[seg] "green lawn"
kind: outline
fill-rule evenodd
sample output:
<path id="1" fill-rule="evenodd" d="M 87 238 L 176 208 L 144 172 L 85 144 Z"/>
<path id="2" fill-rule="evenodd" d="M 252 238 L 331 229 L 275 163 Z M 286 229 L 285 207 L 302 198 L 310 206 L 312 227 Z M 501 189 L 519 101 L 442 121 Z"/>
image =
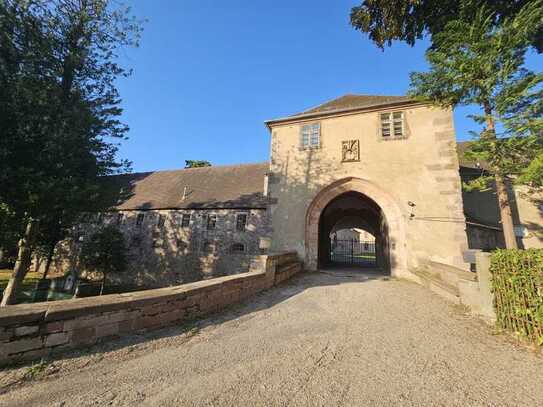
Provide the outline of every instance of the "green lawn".
<path id="1" fill-rule="evenodd" d="M 0 269 L 0 288 L 3 288 L 7 285 L 12 273 L 12 270 L 8 269 Z M 34 272 L 28 272 L 23 282 L 24 285 L 31 284 L 35 283 L 37 281 L 41 278 L 41 274 Z"/>

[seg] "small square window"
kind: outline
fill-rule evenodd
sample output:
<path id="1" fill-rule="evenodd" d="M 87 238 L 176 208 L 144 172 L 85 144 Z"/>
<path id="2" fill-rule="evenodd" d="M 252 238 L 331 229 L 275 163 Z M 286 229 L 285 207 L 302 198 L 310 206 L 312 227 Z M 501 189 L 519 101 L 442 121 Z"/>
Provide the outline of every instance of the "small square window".
<path id="1" fill-rule="evenodd" d="M 182 216 L 181 227 L 184 228 L 188 228 L 190 225 L 191 215 L 189 214 L 183 214 Z"/>
<path id="2" fill-rule="evenodd" d="M 246 229 L 247 221 L 247 214 L 238 214 L 236 218 L 236 230 L 239 231 L 243 231 Z"/>
<path id="3" fill-rule="evenodd" d="M 233 243 L 231 247 L 231 252 L 236 253 L 240 253 L 245 252 L 245 245 L 241 243 Z"/>
<path id="4" fill-rule="evenodd" d="M 145 214 L 141 213 L 137 215 L 136 224 L 138 226 L 142 226 L 145 216 Z"/>
<path id="5" fill-rule="evenodd" d="M 217 219 L 217 215 L 208 215 L 207 222 L 207 230 L 214 230 L 216 227 Z"/>
<path id="6" fill-rule="evenodd" d="M 385 139 L 388 139 L 393 137 L 400 138 L 405 136 L 404 116 L 404 112 L 393 112 L 391 113 L 381 113 L 380 116 L 381 136 Z"/>
<path id="7" fill-rule="evenodd" d="M 300 140 L 301 148 L 318 148 L 320 145 L 320 123 L 312 123 L 314 124 L 309 124 L 301 126 L 301 131 Z"/>

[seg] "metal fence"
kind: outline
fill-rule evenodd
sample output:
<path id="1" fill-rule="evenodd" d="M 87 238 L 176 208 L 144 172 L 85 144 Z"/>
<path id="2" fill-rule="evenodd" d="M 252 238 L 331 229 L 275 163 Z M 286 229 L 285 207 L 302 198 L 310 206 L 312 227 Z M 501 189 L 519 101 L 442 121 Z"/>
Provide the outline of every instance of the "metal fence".
<path id="1" fill-rule="evenodd" d="M 376 266 L 375 241 L 336 240 L 332 241 L 330 257 L 331 261 L 336 263 L 357 265 Z"/>
<path id="2" fill-rule="evenodd" d="M 525 337 L 543 347 L 543 249 L 531 249 L 529 250 L 498 250 L 492 254 L 491 262 L 492 282 L 495 300 L 497 323 L 500 327 L 518 335 Z"/>

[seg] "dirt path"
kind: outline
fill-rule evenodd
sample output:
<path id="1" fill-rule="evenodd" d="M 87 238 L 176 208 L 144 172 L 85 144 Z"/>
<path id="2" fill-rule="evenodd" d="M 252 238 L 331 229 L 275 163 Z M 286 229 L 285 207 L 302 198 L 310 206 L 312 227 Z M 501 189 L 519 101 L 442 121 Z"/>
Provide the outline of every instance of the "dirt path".
<path id="1" fill-rule="evenodd" d="M 515 405 L 532 406 L 543 405 L 543 358 L 512 344 L 504 336 L 493 336 L 489 328 L 462 313 L 423 288 L 409 282 L 368 278 L 350 273 L 330 274 L 319 273 L 300 276 L 288 283 L 258 296 L 252 301 L 200 322 L 196 326 L 171 328 L 141 337 L 130 337 L 48 365 L 36 380 L 7 386 L 29 368 L 0 373 L 5 392 L 0 397 L 1 406 L 134 406 L 337 406 L 382 405 Z"/>

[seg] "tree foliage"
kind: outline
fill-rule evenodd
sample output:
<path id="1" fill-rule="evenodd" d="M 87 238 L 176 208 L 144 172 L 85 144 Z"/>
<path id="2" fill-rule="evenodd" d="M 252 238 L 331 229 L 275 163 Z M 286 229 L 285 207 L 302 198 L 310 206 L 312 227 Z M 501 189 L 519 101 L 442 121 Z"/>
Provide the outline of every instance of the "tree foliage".
<path id="1" fill-rule="evenodd" d="M 0 186 L 0 203 L 20 233 L 29 219 L 39 220 L 38 244 L 49 248 L 62 238 L 82 212 L 92 212 L 104 209 L 105 202 L 101 197 L 100 178 L 128 168 L 129 162 L 116 159 L 118 142 L 124 138 L 128 129 L 118 118 L 121 114 L 120 97 L 116 87 L 117 78 L 130 75 L 130 71 L 117 63 L 119 50 L 128 46 L 136 46 L 141 30 L 140 25 L 130 14 L 130 10 L 109 0 L 0 0 Z M 1 235 L 14 232 L 10 229 L 0 231 Z M 9 241 L 8 236 L 3 236 L 0 241 Z"/>
<path id="2" fill-rule="evenodd" d="M 84 241 L 81 249 L 80 260 L 81 266 L 88 271 L 97 272 L 101 273 L 103 277 L 102 282 L 102 292 L 108 275 L 126 272 L 128 265 L 128 250 L 126 246 L 124 236 L 118 228 L 112 225 L 107 225 L 93 233 Z"/>
<path id="3" fill-rule="evenodd" d="M 525 55 L 534 32 L 543 26 L 543 6 L 541 1 L 535 1 L 520 11 L 515 17 L 505 19 L 498 27 L 494 23 L 494 15 L 487 7 L 482 7 L 470 22 L 460 19 L 449 22 L 442 31 L 434 36 L 434 46 L 426 53 L 430 68 L 429 72 L 411 74 L 412 95 L 441 106 L 476 105 L 481 108 L 483 114 L 471 116 L 475 121 L 486 126 L 486 130 L 476 136 L 467 153 L 468 158 L 488 163 L 493 173 L 504 176 L 519 175 L 538 157 L 542 150 L 543 118 L 543 74 L 529 71 L 524 67 Z M 479 178 L 472 185 L 484 186 Z M 488 129 L 489 119 L 496 125 Z"/>
<path id="4" fill-rule="evenodd" d="M 120 76 L 125 76 L 130 73 L 116 62 L 119 47 L 137 44 L 140 28 L 133 19 L 128 18 L 127 9 L 113 9 L 107 0 L 37 0 L 29 1 L 5 0 L 0 3 L 0 177 L 0 202 L 21 218 L 32 217 L 40 220 L 42 234 L 56 234 L 59 224 L 68 228 L 80 212 L 93 210 L 100 203 L 98 178 L 126 168 L 127 162 L 116 160 L 117 142 L 125 137 L 127 127 L 118 120 L 121 113 L 120 100 L 115 81 Z"/>
<path id="5" fill-rule="evenodd" d="M 185 168 L 191 168 L 208 167 L 213 165 L 208 161 L 202 160 L 186 160 L 185 163 L 186 163 Z"/>
<path id="6" fill-rule="evenodd" d="M 468 21 L 483 5 L 493 12 L 495 17 L 494 22 L 498 24 L 505 19 L 516 15 L 523 7 L 532 2 L 532 0 L 413 0 L 364 0 L 360 5 L 352 8 L 350 16 L 351 25 L 356 29 L 368 34 L 370 39 L 382 48 L 386 45 L 391 45 L 392 41 L 397 40 L 413 45 L 426 35 L 433 36 L 441 32 L 450 21 L 460 18 Z M 543 51 L 543 30 L 539 29 L 533 33 L 530 39 L 531 43 L 539 52 Z"/>

